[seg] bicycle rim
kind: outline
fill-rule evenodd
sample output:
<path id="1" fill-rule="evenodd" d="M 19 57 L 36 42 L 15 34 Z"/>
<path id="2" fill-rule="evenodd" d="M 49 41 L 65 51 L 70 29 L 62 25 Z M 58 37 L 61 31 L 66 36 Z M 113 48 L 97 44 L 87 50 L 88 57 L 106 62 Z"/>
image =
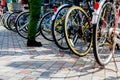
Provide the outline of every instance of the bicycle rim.
<path id="1" fill-rule="evenodd" d="M 54 13 L 55 12 L 49 12 L 47 13 L 41 18 L 39 28 L 40 28 L 40 32 L 43 37 L 47 40 L 49 41 L 53 41 L 52 30 L 52 20 L 51 20 Z"/>
<path id="2" fill-rule="evenodd" d="M 15 24 L 16 30 L 20 36 L 26 39 L 28 38 L 28 26 L 30 18 L 29 17 L 29 12 L 23 12 L 21 13 L 17 16 L 17 17 L 15 21 Z"/>
<path id="3" fill-rule="evenodd" d="M 59 10 L 56 14 L 54 19 L 52 23 L 52 33 L 55 44 L 61 49 L 69 49 L 68 45 L 67 44 L 65 39 L 64 34 L 63 28 L 64 24 L 65 15 L 68 10 L 69 7 L 70 9 L 71 5 L 64 4 L 66 5 L 63 5 L 59 8 L 61 9 L 57 9 Z"/>
<path id="4" fill-rule="evenodd" d="M 9 16 L 7 20 L 7 22 L 9 29 L 15 32 L 16 32 L 15 24 L 15 20 L 18 14 L 19 13 L 13 13 L 10 15 Z"/>
<path id="5" fill-rule="evenodd" d="M 72 7 L 68 10 L 68 11 L 66 15 L 65 22 L 64 30 L 65 34 L 65 38 L 68 45 L 72 52 L 77 55 L 81 57 L 87 55 L 91 49 L 92 43 L 92 37 L 90 23 L 88 21 L 89 18 L 87 14 L 81 7 L 74 6 Z"/>
<path id="6" fill-rule="evenodd" d="M 95 28 L 96 29 L 92 31 L 94 31 L 93 34 L 94 34 L 93 38 L 94 38 L 93 40 L 94 44 L 93 42 L 94 46 L 94 52 L 95 58 L 98 63 L 99 64 L 103 66 L 109 63 L 112 57 L 112 53 L 114 52 L 113 43 L 112 36 L 109 35 L 109 30 L 114 27 L 115 23 L 114 25 L 115 21 L 115 9 L 113 5 L 111 3 L 107 2 L 108 3 L 105 3 L 99 14 L 97 25 Z"/>

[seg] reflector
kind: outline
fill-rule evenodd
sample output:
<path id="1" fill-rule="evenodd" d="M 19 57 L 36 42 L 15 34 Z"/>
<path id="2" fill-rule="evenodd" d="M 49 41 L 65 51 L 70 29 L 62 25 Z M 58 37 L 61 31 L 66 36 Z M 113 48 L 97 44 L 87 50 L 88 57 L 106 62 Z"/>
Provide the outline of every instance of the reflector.
<path id="1" fill-rule="evenodd" d="M 94 5 L 94 9 L 98 10 L 99 6 L 99 2 L 95 2 Z"/>

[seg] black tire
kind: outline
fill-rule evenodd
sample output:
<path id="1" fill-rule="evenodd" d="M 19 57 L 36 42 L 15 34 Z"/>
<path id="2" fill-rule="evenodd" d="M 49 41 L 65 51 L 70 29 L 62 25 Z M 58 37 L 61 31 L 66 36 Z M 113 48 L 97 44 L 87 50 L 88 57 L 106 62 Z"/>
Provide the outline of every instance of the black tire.
<path id="1" fill-rule="evenodd" d="M 29 11 L 25 11 L 27 12 L 21 12 L 17 17 L 15 21 L 15 25 L 17 33 L 22 37 L 26 39 L 28 38 L 28 29 L 29 19 L 30 21 L 29 16 Z"/>
<path id="2" fill-rule="evenodd" d="M 3 17 L 2 19 L 2 23 L 5 28 L 9 30 L 10 30 L 9 25 L 8 27 L 7 21 L 8 17 L 14 12 L 6 12 Z"/>
<path id="3" fill-rule="evenodd" d="M 63 4 L 65 5 L 60 6 L 57 11 L 52 20 L 53 20 L 52 23 L 52 33 L 55 44 L 61 49 L 69 49 L 69 48 L 67 44 L 64 36 L 64 32 L 63 28 L 64 24 L 65 15 L 67 11 L 72 5 L 68 4 Z"/>
<path id="4" fill-rule="evenodd" d="M 51 31 L 52 26 L 51 22 L 52 24 L 51 20 L 52 22 L 52 17 L 54 14 L 54 12 L 52 11 L 50 12 L 49 12 L 43 15 L 43 16 L 40 20 L 39 29 L 41 34 L 45 39 L 49 41 L 53 41 L 52 30 Z"/>
<path id="5" fill-rule="evenodd" d="M 8 26 L 10 30 L 16 32 L 15 21 L 16 18 L 19 13 L 14 13 L 16 12 L 12 13 L 8 16 L 7 23 Z"/>

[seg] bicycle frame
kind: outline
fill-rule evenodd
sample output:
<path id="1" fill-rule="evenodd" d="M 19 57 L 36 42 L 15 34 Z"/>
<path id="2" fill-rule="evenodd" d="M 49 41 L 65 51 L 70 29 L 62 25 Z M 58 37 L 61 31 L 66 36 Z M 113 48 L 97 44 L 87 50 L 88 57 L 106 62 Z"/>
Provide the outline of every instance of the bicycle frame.
<path id="1" fill-rule="evenodd" d="M 97 7 L 98 8 L 93 10 L 95 11 L 91 14 L 93 14 L 92 18 L 92 22 L 93 26 L 95 24 L 97 24 L 98 18 L 99 13 L 102 7 L 106 0 L 100 0 L 100 1 L 95 3 L 94 5 L 98 5 L 93 7 Z"/>
<path id="2" fill-rule="evenodd" d="M 114 35 L 113 39 L 115 44 L 118 43 L 116 44 L 120 44 L 120 28 L 118 27 L 120 15 L 120 6 L 118 6 L 118 9 L 116 11 L 116 17 L 115 24 L 114 28 L 111 28 L 109 32 L 109 34 L 110 36 L 113 32 L 114 34 Z M 116 1 L 113 3 L 116 4 Z"/>
<path id="3" fill-rule="evenodd" d="M 64 6 L 69 6 L 71 4 L 65 4 L 61 5 L 61 6 L 57 8 L 57 10 L 52 17 L 52 20 L 54 20 L 56 15 L 57 15 L 58 11 Z"/>

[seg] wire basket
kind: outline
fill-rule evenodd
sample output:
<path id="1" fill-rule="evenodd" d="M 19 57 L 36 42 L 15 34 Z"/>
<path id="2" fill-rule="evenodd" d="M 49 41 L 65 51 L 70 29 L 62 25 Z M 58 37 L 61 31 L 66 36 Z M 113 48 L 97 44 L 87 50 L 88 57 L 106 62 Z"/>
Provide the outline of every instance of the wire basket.
<path id="1" fill-rule="evenodd" d="M 17 11 L 22 11 L 22 7 L 23 8 L 21 3 L 9 3 L 7 4 L 9 12 L 10 11 L 14 11 L 12 12 Z"/>

